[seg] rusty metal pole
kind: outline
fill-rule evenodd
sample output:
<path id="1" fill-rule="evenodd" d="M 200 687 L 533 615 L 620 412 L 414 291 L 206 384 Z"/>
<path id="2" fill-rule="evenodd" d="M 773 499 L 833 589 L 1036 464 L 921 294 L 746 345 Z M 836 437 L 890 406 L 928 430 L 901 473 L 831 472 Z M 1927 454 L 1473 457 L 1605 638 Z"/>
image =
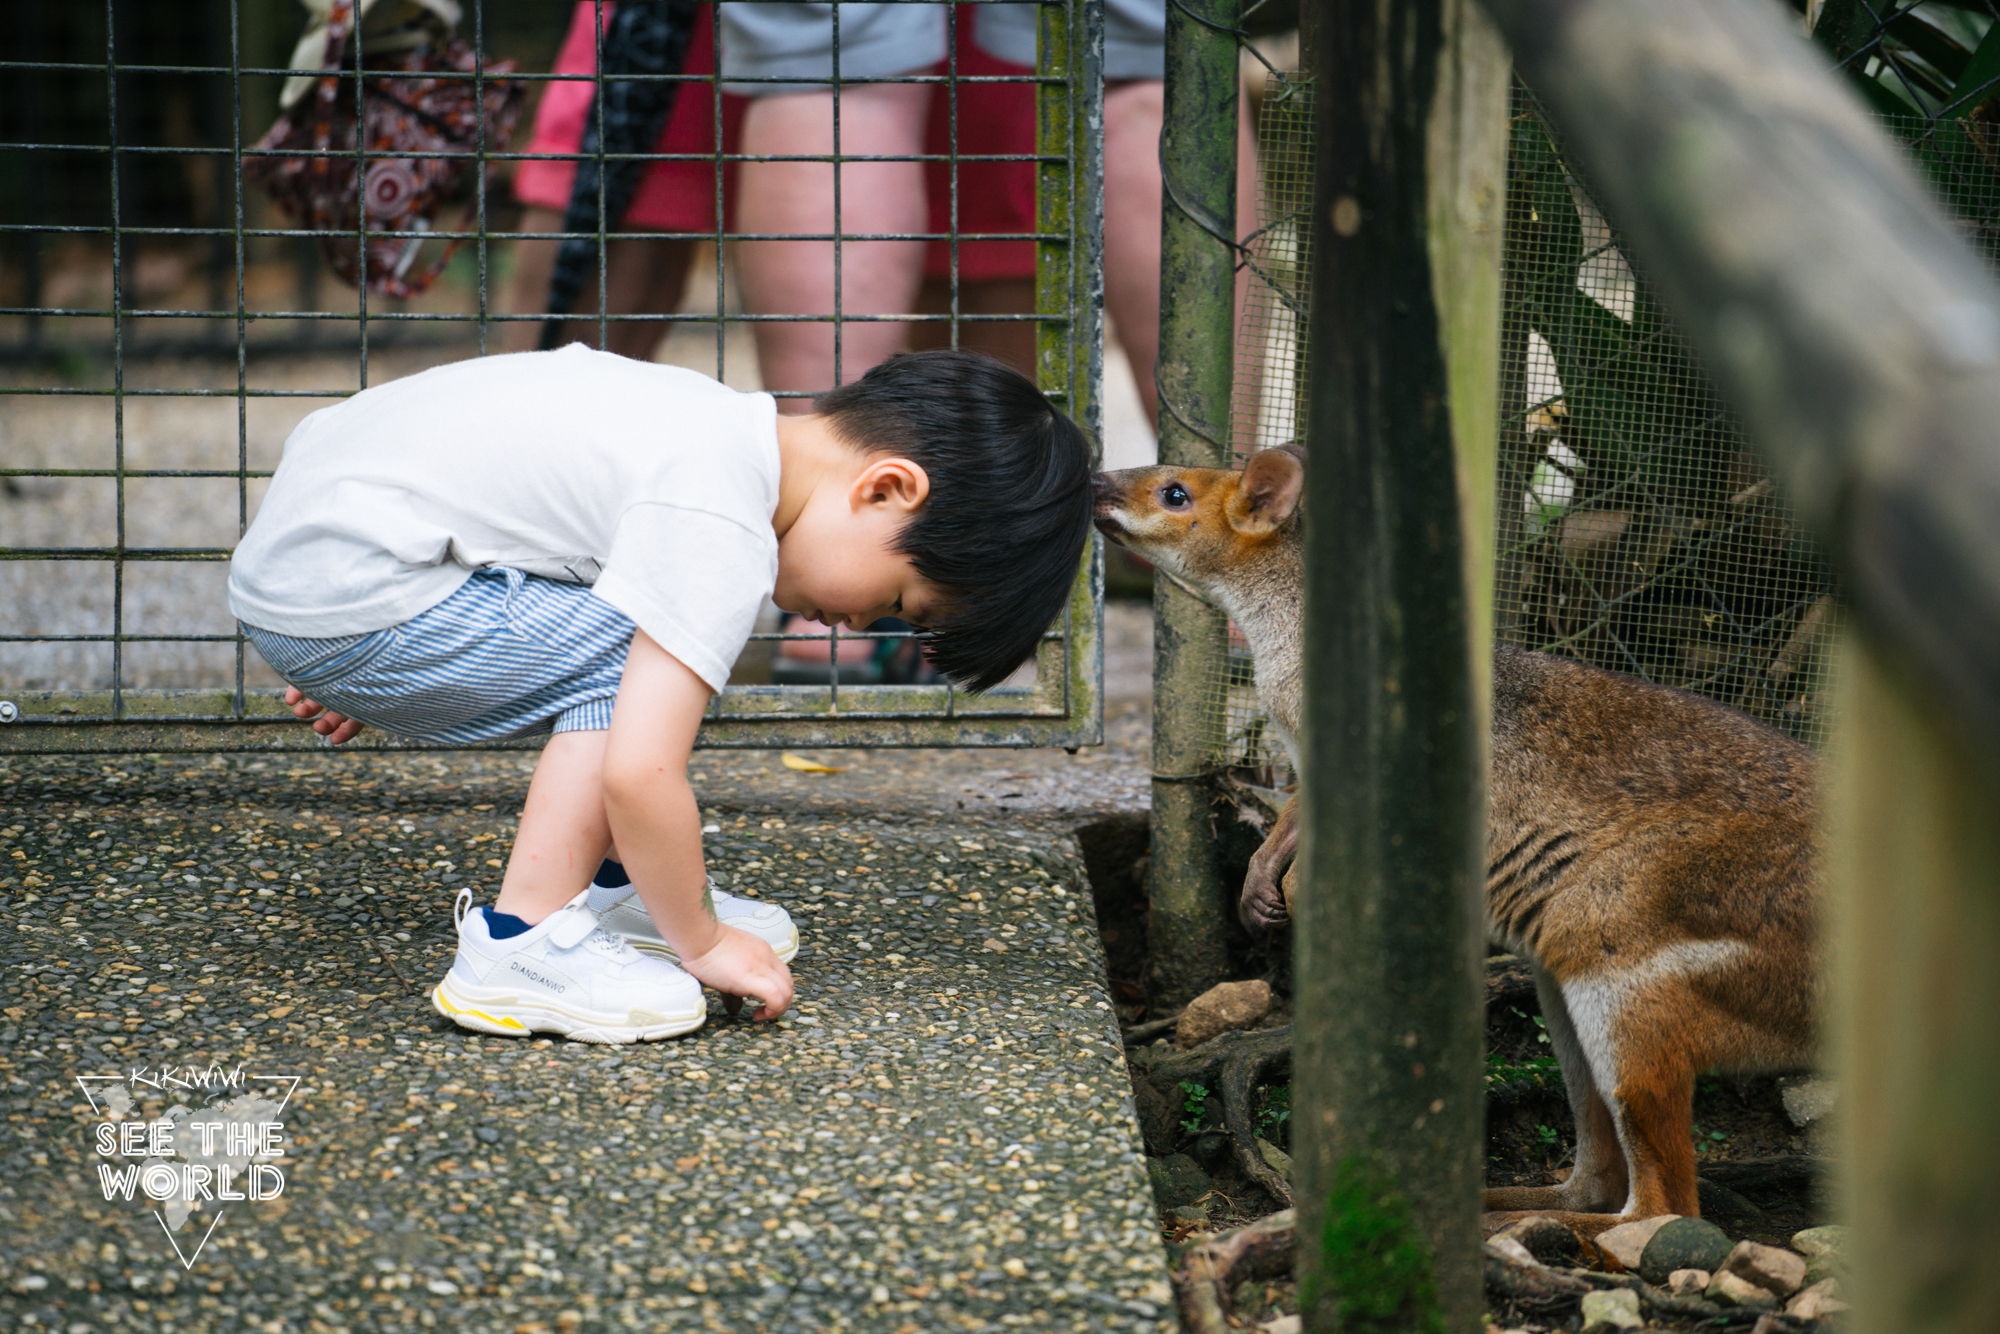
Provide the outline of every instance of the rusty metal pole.
<path id="1" fill-rule="evenodd" d="M 1162 465 L 1229 466 L 1237 230 L 1235 215 L 1239 86 L 1237 39 L 1239 0 L 1178 0 L 1167 7 L 1165 102 L 1160 154 L 1163 182 L 1160 341 L 1155 375 L 1159 394 L 1159 458 Z M 1155 624 L 1148 1001 L 1158 1013 L 1178 1007 L 1225 977 L 1228 918 L 1217 862 L 1211 786 L 1212 710 L 1226 651 L 1226 622 L 1220 614 L 1162 577 L 1154 582 Z"/>

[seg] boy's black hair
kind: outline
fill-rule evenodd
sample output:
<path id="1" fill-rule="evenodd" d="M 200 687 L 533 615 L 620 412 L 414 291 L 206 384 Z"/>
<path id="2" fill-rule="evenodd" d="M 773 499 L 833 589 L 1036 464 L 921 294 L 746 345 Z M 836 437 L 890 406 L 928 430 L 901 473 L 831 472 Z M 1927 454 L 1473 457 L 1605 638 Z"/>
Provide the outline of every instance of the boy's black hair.
<path id="1" fill-rule="evenodd" d="M 862 378 L 817 396 L 814 406 L 839 438 L 858 448 L 909 458 L 929 475 L 929 496 L 904 527 L 897 545 L 922 575 L 949 595 L 948 604 L 926 615 L 929 656 L 938 669 L 969 690 L 982 691 L 997 685 L 1034 651 L 1041 636 L 1062 610 L 1092 527 L 1094 458 L 1089 438 L 1024 376 L 992 357 L 961 349 L 900 354 L 871 368 Z"/>

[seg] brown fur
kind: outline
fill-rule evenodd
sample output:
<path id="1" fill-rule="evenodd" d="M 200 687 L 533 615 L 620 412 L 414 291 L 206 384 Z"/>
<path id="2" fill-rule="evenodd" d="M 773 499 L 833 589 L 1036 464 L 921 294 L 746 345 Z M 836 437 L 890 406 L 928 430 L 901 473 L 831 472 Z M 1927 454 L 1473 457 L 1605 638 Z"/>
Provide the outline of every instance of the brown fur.
<path id="1" fill-rule="evenodd" d="M 1489 1230 L 1526 1213 L 1551 1213 L 1590 1235 L 1624 1219 L 1698 1213 L 1690 1127 L 1694 1080 L 1702 1071 L 1798 1068 L 1813 1060 L 1820 993 L 1816 929 L 1819 907 L 1815 753 L 1775 730 L 1714 702 L 1562 658 L 1503 647 L 1495 651 L 1486 898 L 1490 937 L 1533 962 L 1545 1019 L 1568 1087 L 1578 1135 L 1576 1165 L 1561 1185 L 1487 1190 Z M 1303 566 L 1299 505 L 1304 465 L 1295 453 L 1266 450 L 1243 471 L 1153 468 L 1099 475 L 1097 526 L 1236 620 L 1256 656 L 1258 693 L 1298 768 Z M 1247 925 L 1265 928 L 1289 917 L 1297 824 L 1289 804 L 1250 866 L 1239 910 Z"/>

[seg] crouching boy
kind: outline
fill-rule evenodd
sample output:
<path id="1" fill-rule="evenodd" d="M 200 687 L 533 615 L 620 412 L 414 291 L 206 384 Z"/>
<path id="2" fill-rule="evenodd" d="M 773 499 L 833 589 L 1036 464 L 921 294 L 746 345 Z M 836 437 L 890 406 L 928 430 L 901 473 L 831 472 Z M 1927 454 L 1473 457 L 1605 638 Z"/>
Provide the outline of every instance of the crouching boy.
<path id="1" fill-rule="evenodd" d="M 504 1035 L 546 1030 L 589 1041 L 628 1042 L 688 1033 L 705 1020 L 704 983 L 772 1020 L 790 1005 L 797 931 L 782 909 L 717 892 L 707 880 L 687 766 L 704 708 L 723 686 L 767 595 L 785 610 L 857 629 L 891 614 L 928 630 L 932 662 L 968 689 L 989 689 L 1026 658 L 1063 604 L 1091 525 L 1091 451 L 1082 433 L 1019 374 L 975 353 L 931 352 L 898 357 L 816 400 L 812 415 L 779 417 L 770 395 L 738 393 L 701 374 L 570 347 L 464 361 L 370 389 L 309 416 L 290 437 L 264 502 L 231 561 L 230 607 L 265 658 L 289 683 L 293 710 L 336 745 L 369 725 L 407 738 L 458 744 L 547 732 L 495 904 L 475 911 L 460 891 L 457 958 L 432 995 L 437 1009 L 465 1028 Z"/>

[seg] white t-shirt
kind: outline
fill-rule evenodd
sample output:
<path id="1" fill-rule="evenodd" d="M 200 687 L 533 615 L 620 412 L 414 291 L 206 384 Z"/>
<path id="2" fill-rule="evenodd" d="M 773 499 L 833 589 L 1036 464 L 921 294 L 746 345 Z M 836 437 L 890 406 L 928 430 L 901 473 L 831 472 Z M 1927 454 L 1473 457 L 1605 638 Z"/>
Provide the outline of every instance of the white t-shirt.
<path id="1" fill-rule="evenodd" d="M 504 567 L 589 586 L 716 690 L 721 690 L 776 576 L 777 545 L 772 520 L 780 494 L 775 402 L 768 394 L 740 394 L 697 372 L 627 359 L 571 344 L 558 351 L 493 356 L 445 365 L 368 390 L 307 417 L 287 441 L 268 494 L 232 559 L 228 601 L 235 617 L 252 626 L 298 637 L 324 638 L 375 631 L 407 621 L 448 598 L 477 568 Z"/>

